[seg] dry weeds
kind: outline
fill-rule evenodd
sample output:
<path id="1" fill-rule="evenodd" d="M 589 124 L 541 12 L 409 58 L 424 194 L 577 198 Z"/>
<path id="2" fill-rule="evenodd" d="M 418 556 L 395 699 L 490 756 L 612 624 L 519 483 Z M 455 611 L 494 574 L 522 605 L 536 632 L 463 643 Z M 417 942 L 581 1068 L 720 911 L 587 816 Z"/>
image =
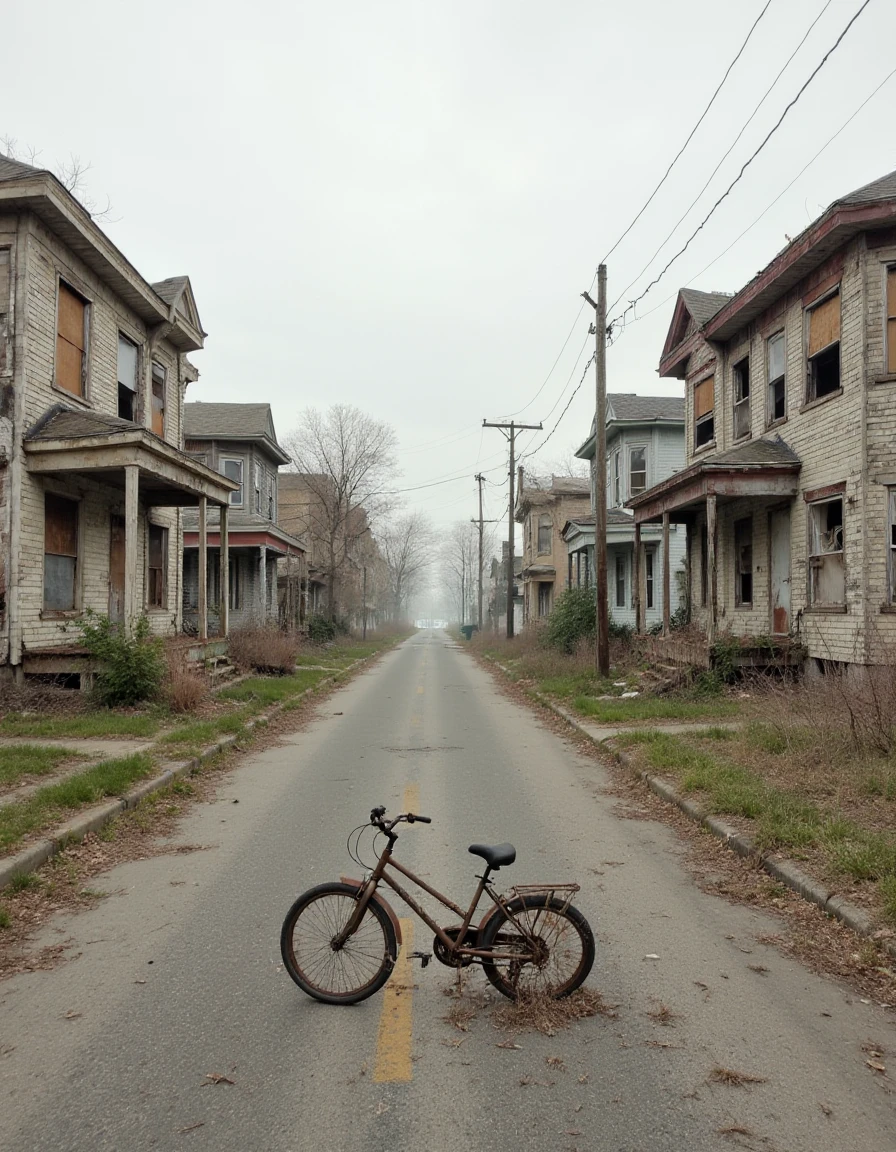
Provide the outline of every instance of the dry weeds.
<path id="1" fill-rule="evenodd" d="M 722 1066 L 716 1066 L 711 1071 L 707 1079 L 707 1083 L 721 1084 L 733 1087 L 743 1087 L 767 1082 L 767 1078 L 739 1071 Z"/>
<path id="2" fill-rule="evenodd" d="M 616 1006 L 607 1004 L 598 991 L 586 988 L 580 988 L 567 997 L 559 1000 L 542 995 L 532 994 L 521 995 L 518 1000 L 500 1004 L 492 1012 L 492 1023 L 496 1029 L 512 1034 L 534 1031 L 550 1037 L 580 1020 L 599 1015 L 617 1018 Z"/>

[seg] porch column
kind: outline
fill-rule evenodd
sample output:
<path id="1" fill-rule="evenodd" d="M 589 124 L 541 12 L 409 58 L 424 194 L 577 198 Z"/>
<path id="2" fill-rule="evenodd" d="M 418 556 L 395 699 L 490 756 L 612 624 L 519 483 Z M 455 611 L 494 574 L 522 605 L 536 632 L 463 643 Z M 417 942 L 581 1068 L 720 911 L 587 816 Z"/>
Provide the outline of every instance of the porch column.
<path id="1" fill-rule="evenodd" d="M 203 496 L 199 498 L 198 513 L 198 614 L 199 640 L 206 641 L 208 637 L 207 588 L 207 498 Z"/>
<path id="2" fill-rule="evenodd" d="M 634 529 L 633 583 L 633 603 L 635 614 L 635 628 L 636 634 L 641 634 L 645 631 L 642 604 L 643 552 L 641 541 L 641 527 L 640 522 L 635 522 Z"/>
<path id="3" fill-rule="evenodd" d="M 707 498 L 706 510 L 707 520 L 707 571 L 709 614 L 707 630 L 707 640 L 710 645 L 714 644 L 716 636 L 717 618 L 716 544 L 716 494 L 709 494 Z"/>
<path id="4" fill-rule="evenodd" d="M 263 625 L 267 620 L 267 570 L 266 566 L 267 558 L 267 551 L 266 546 L 262 545 L 259 548 L 259 580 L 258 584 L 260 604 L 260 621 Z"/>
<path id="5" fill-rule="evenodd" d="M 219 584 L 221 591 L 220 617 L 220 634 L 222 638 L 227 638 L 229 634 L 229 540 L 228 531 L 229 511 L 228 504 L 220 506 L 220 549 L 220 577 Z"/>
<path id="6" fill-rule="evenodd" d="M 135 465 L 125 465 L 125 568 L 124 591 L 124 631 L 129 634 L 132 630 L 138 612 L 137 571 L 137 540 L 139 509 L 138 497 L 139 487 L 139 467 Z"/>
<path id="7" fill-rule="evenodd" d="M 663 635 L 668 636 L 670 632 L 671 618 L 670 560 L 670 520 L 668 512 L 664 512 L 662 519 L 663 576 Z"/>

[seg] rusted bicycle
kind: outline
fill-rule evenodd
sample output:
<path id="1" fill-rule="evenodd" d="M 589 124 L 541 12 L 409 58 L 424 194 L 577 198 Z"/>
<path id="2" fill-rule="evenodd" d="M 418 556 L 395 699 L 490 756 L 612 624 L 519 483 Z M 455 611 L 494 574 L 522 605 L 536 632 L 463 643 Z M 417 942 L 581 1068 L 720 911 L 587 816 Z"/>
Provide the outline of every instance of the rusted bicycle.
<path id="1" fill-rule="evenodd" d="M 342 877 L 340 882 L 323 883 L 302 894 L 291 907 L 281 929 L 281 952 L 288 974 L 305 993 L 328 1004 L 354 1004 L 376 993 L 389 980 L 402 942 L 399 920 L 378 889 L 382 882 L 389 886 L 435 933 L 431 952 L 443 964 L 456 969 L 479 963 L 493 987 L 512 1000 L 529 993 L 558 999 L 569 995 L 586 980 L 595 959 L 594 937 L 586 918 L 570 902 L 579 884 L 516 885 L 506 896 L 496 892 L 490 875 L 514 862 L 516 854 L 513 844 L 472 844 L 468 851 L 486 861 L 476 891 L 466 912 L 392 856 L 399 823 L 431 823 L 430 818 L 408 812 L 387 820 L 384 806 L 372 809 L 369 822 L 387 838 L 376 865 L 359 880 Z M 389 872 L 397 871 L 461 918 L 459 925 L 439 926 Z M 494 904 L 475 926 L 472 922 L 484 892 Z M 431 953 L 414 952 L 426 967 Z M 356 844 L 352 857 L 359 863 Z"/>

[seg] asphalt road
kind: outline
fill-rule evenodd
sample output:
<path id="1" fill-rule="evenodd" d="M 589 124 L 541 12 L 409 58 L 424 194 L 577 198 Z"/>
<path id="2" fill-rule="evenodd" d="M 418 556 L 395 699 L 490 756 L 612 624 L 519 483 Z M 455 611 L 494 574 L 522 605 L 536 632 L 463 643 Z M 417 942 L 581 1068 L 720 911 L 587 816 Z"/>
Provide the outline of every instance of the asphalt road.
<path id="1" fill-rule="evenodd" d="M 495 690 L 488 675 L 441 633 L 423 632 L 322 703 L 318 720 L 269 749 L 244 758 L 214 803 L 195 807 L 176 840 L 209 848 L 122 866 L 98 881 L 112 895 L 91 912 L 57 918 L 45 939 L 71 938 L 80 957 L 50 973 L 23 975 L 0 985 L 0 1149 L 9 1150 L 256 1152 L 326 1150 L 675 1150 L 750 1148 L 774 1152 L 882 1150 L 896 1146 L 893 1081 L 868 1068 L 863 1044 L 896 1050 L 893 1026 L 885 1015 L 756 940 L 777 927 L 768 917 L 700 892 L 683 868 L 673 832 L 651 821 L 620 818 L 598 766 Z M 508 1037 L 490 1018 L 498 993 L 479 1006 L 465 1033 L 445 1021 L 454 974 L 434 961 L 423 971 L 415 960 L 399 996 L 387 990 L 353 1008 L 323 1006 L 304 996 L 282 969 L 277 941 L 282 918 L 296 894 L 313 884 L 359 871 L 346 857 L 345 837 L 377 803 L 396 811 L 407 797 L 435 822 L 403 830 L 396 855 L 462 903 L 472 891 L 477 862 L 465 849 L 474 840 L 515 842 L 518 861 L 500 875 L 506 884 L 577 879 L 583 886 L 575 901 L 594 926 L 599 952 L 589 983 L 617 1008 L 617 1017 L 594 1016 L 550 1037 L 527 1033 Z M 717 1066 L 762 1079 L 742 1088 L 707 1082 Z M 649 1015 L 664 1003 L 677 1015 L 673 1026 L 663 1028 Z M 428 947 L 430 933 L 417 921 L 413 948 Z M 469 987 L 482 994 L 491 988 L 475 970 Z"/>

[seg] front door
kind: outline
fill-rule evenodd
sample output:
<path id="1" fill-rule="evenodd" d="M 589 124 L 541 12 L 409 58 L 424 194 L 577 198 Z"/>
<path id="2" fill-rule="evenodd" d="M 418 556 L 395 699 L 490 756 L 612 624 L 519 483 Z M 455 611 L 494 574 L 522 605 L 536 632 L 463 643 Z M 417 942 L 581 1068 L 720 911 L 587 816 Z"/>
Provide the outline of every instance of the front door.
<path id="1" fill-rule="evenodd" d="M 109 615 L 111 622 L 124 623 L 125 562 L 125 522 L 124 517 L 113 515 L 110 522 L 109 587 Z"/>
<path id="2" fill-rule="evenodd" d="M 771 628 L 772 634 L 785 635 L 790 632 L 791 602 L 791 552 L 790 513 L 789 509 L 779 509 L 770 514 L 770 580 Z"/>

